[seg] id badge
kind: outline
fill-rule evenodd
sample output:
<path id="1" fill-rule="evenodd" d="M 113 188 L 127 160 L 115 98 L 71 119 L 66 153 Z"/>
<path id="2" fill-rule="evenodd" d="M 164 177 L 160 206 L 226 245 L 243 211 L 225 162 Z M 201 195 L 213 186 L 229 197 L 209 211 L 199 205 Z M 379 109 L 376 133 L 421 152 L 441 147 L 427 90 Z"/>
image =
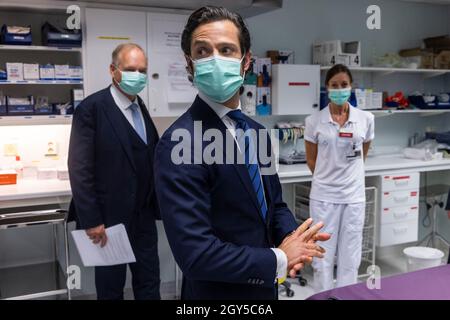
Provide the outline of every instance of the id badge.
<path id="1" fill-rule="evenodd" d="M 339 151 L 343 153 L 346 157 L 352 153 L 353 147 L 353 132 L 350 130 L 345 128 L 341 128 L 338 133 L 337 144 Z"/>

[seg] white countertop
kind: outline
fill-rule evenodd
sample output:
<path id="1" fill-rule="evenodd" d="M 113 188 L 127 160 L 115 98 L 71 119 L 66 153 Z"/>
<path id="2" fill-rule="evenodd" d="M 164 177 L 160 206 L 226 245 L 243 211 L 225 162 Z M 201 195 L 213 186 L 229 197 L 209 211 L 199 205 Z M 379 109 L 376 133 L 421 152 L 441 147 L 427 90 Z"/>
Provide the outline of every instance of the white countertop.
<path id="1" fill-rule="evenodd" d="M 18 185 L 4 185 L 0 186 L 0 201 L 15 201 L 27 199 L 33 199 L 53 197 L 60 197 L 71 196 L 70 181 L 52 180 L 19 180 Z M 413 160 L 404 158 L 402 155 L 390 155 L 388 156 L 381 156 L 369 157 L 366 162 L 366 176 L 374 176 L 386 174 L 413 172 L 437 171 L 442 170 L 450 170 L 450 159 L 427 161 Z M 297 165 L 280 165 L 278 174 L 280 178 L 281 183 L 293 183 L 297 182 L 310 181 L 312 176 L 306 164 L 301 164 Z"/>
<path id="2" fill-rule="evenodd" d="M 400 155 L 392 155 L 368 157 L 365 166 L 366 176 L 374 176 L 386 174 L 414 172 L 420 172 L 446 170 L 450 170 L 450 159 L 426 161 L 408 159 L 399 154 Z M 306 164 L 300 164 L 296 165 L 280 165 L 278 173 L 281 183 L 292 183 L 297 182 L 310 181 L 312 177 L 311 173 Z"/>
<path id="3" fill-rule="evenodd" d="M 52 197 L 71 196 L 70 182 L 67 180 L 62 181 L 54 179 L 56 180 L 18 180 L 18 183 L 15 185 L 0 185 L 0 201 L 7 201 L 28 199 Z"/>

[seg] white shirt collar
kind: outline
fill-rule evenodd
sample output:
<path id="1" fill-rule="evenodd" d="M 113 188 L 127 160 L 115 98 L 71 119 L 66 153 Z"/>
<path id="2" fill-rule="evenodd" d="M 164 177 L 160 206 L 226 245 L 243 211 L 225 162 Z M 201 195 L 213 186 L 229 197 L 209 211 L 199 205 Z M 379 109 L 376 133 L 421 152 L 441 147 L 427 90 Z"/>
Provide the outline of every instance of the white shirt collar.
<path id="1" fill-rule="evenodd" d="M 136 98 L 132 101 L 130 101 L 128 97 L 127 97 L 113 84 L 111 84 L 110 89 L 110 91 L 112 95 L 115 102 L 120 109 L 125 110 L 133 103 L 137 103 L 137 98 Z"/>
<path id="2" fill-rule="evenodd" d="M 332 123 L 334 122 L 332 119 L 330 111 L 330 106 L 328 105 L 327 107 L 322 110 L 321 111 L 321 122 L 324 123 Z M 357 121 L 357 116 L 355 113 L 358 111 L 354 110 L 357 108 L 353 107 L 349 102 L 349 117 L 347 122 L 352 123 L 356 123 Z"/>
<path id="3" fill-rule="evenodd" d="M 199 91 L 198 95 L 201 99 L 211 107 L 218 116 L 221 120 L 222 119 L 226 116 L 228 112 L 232 111 L 233 109 L 227 107 L 222 104 L 215 102 L 210 99 L 205 95 Z M 239 104 L 238 106 L 235 110 L 241 110 L 241 103 L 239 100 Z"/>

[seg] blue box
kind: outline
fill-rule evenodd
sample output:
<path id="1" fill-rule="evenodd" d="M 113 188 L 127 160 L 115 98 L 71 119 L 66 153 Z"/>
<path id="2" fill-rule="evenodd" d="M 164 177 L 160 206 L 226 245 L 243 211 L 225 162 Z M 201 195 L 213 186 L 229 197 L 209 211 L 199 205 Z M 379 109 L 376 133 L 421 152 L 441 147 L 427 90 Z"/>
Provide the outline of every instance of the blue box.
<path id="1" fill-rule="evenodd" d="M 8 115 L 12 115 L 10 116 L 17 115 L 33 115 L 34 113 L 34 106 L 32 105 L 8 105 Z"/>
<path id="2" fill-rule="evenodd" d="M 16 45 L 31 45 L 32 43 L 32 39 L 31 26 L 26 26 L 31 30 L 27 33 L 16 33 L 8 32 L 8 27 L 5 23 L 2 27 L 1 32 L 1 43 L 3 44 Z"/>
<path id="3" fill-rule="evenodd" d="M 47 22 L 42 25 L 42 37 L 44 46 L 63 47 L 81 47 L 82 43 L 82 35 L 81 30 L 72 30 L 60 28 Z"/>

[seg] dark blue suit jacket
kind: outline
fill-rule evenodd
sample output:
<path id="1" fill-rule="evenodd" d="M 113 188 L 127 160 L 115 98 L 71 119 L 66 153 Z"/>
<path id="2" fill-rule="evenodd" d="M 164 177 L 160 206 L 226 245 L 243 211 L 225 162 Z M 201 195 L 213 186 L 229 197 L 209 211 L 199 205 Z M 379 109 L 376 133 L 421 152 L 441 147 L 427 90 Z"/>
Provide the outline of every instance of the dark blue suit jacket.
<path id="1" fill-rule="evenodd" d="M 172 135 L 184 132 L 194 135 L 194 121 L 202 121 L 202 130 L 217 129 L 222 133 L 225 142 L 226 128 L 222 121 L 204 101 L 197 97 L 190 109 L 184 114 L 165 132 L 157 146 L 155 156 L 155 175 L 156 191 L 167 236 L 175 258 L 183 273 L 182 299 L 275 299 L 277 295 L 275 282 L 277 262 L 275 254 L 270 248 L 279 245 L 288 233 L 292 232 L 298 226 L 292 214 L 282 199 L 281 187 L 277 174 L 263 176 L 268 207 L 267 220 L 262 218 L 247 169 L 244 164 L 174 164 L 171 158 L 172 150 L 180 141 L 172 141 Z M 254 129 L 259 129 L 264 127 L 247 117 L 250 126 Z M 209 143 L 204 141 L 201 145 L 202 152 Z M 195 148 L 193 142 L 191 151 L 193 155 Z"/>
<path id="2" fill-rule="evenodd" d="M 76 220 L 78 228 L 85 229 L 103 224 L 107 227 L 121 223 L 128 225 L 135 212 L 135 203 L 136 191 L 139 187 L 136 178 L 139 173 L 136 169 L 132 154 L 131 146 L 124 116 L 115 103 L 108 87 L 91 95 L 82 101 L 76 109 L 73 117 L 68 160 L 70 180 L 73 197 L 69 212 L 69 220 Z M 138 97 L 140 107 L 143 114 L 151 125 L 146 128 L 149 147 L 153 151 L 159 138 L 150 116 L 142 100 Z M 155 194 L 153 181 L 147 181 L 151 186 L 148 197 L 149 207 L 148 217 L 152 219 L 160 217 Z"/>

